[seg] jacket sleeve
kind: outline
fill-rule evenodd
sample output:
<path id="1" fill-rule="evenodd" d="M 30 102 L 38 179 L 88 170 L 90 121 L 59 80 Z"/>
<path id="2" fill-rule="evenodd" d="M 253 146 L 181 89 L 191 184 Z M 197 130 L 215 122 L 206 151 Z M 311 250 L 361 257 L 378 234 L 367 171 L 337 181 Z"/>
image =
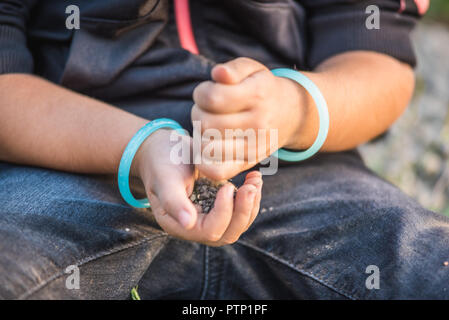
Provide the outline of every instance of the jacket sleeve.
<path id="1" fill-rule="evenodd" d="M 331 56 L 348 51 L 365 50 L 380 52 L 391 56 L 414 67 L 416 64 L 416 60 L 410 37 L 410 33 L 419 19 L 425 12 L 429 5 L 429 0 L 307 0 L 303 0 L 308 18 L 308 63 L 311 68 L 315 68 L 320 63 Z M 379 9 L 378 29 L 372 27 L 373 17 L 372 5 Z"/>
<path id="2" fill-rule="evenodd" d="M 11 73 L 33 73 L 33 59 L 31 53 L 27 47 L 26 27 L 30 12 L 30 11 L 36 0 L 2 0 L 0 3 L 0 74 Z"/>

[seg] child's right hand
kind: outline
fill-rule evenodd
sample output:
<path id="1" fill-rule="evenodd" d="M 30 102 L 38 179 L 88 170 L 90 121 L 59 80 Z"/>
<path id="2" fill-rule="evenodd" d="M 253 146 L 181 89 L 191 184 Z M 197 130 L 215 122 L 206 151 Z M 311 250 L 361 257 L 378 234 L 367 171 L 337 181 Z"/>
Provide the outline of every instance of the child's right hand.
<path id="1" fill-rule="evenodd" d="M 168 234 L 181 239 L 198 242 L 212 246 L 219 246 L 232 243 L 238 240 L 242 233 L 246 231 L 257 216 L 261 199 L 262 177 L 258 171 L 251 171 L 246 177 L 245 183 L 238 189 L 234 199 L 234 186 L 228 182 L 218 192 L 213 209 L 207 214 L 199 214 L 189 197 L 192 192 L 195 179 L 195 172 L 193 164 L 174 164 L 170 159 L 170 151 L 174 144 L 179 143 L 170 141 L 171 130 L 162 129 L 155 132 L 143 143 L 136 155 L 132 169 L 134 174 L 140 177 L 144 184 L 153 213 L 158 223 Z M 184 143 L 190 144 L 186 147 L 191 148 L 191 139 L 183 139 Z"/>

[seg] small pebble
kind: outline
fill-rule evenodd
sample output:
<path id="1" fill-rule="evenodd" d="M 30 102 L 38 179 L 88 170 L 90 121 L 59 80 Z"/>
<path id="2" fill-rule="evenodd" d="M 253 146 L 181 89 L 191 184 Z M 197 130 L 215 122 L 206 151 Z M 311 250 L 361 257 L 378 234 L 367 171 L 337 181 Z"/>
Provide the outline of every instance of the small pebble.
<path id="1" fill-rule="evenodd" d="M 269 211 L 273 211 L 273 207 L 269 207 Z"/>
<path id="2" fill-rule="evenodd" d="M 127 232 L 130 232 L 130 229 L 129 228 L 125 228 L 126 233 Z"/>

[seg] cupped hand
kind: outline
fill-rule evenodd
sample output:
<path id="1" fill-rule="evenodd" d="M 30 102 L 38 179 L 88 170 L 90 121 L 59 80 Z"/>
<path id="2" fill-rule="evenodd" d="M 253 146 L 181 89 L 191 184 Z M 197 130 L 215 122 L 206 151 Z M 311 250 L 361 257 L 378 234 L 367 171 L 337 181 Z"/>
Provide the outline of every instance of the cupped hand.
<path id="1" fill-rule="evenodd" d="M 184 143 L 186 148 L 191 148 L 192 142 L 190 137 L 182 137 L 170 130 L 161 129 L 155 132 L 146 140 L 137 153 L 133 166 L 133 172 L 140 177 L 144 184 L 154 216 L 162 229 L 172 236 L 186 240 L 197 242 L 213 246 L 219 246 L 232 243 L 238 240 L 242 233 L 246 231 L 255 219 L 259 210 L 261 197 L 262 181 L 261 174 L 257 171 L 253 171 L 247 174 L 244 184 L 238 189 L 234 198 L 235 187 L 231 183 L 227 183 L 219 189 L 213 209 L 207 214 L 199 213 L 189 197 L 193 189 L 196 173 L 192 164 L 174 163 L 173 158 L 173 148 L 178 143 Z M 178 135 L 182 142 L 170 141 L 170 134 Z"/>

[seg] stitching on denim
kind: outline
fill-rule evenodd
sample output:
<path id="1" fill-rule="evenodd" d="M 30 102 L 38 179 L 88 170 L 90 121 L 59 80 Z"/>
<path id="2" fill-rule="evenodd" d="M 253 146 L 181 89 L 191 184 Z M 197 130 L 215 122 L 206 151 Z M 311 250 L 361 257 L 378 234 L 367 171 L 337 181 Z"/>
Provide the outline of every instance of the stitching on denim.
<path id="1" fill-rule="evenodd" d="M 122 246 L 109 249 L 76 261 L 73 265 L 79 267 L 83 265 L 101 258 L 132 248 L 153 240 L 161 238 L 168 238 L 168 235 L 165 233 L 160 235 L 154 236 L 148 236 L 141 239 Z M 67 273 L 60 271 L 47 279 L 36 286 L 30 289 L 18 297 L 18 300 L 22 300 L 42 289 L 49 284 Z"/>
<path id="2" fill-rule="evenodd" d="M 349 299 L 356 300 L 356 298 L 350 294 L 346 293 L 330 284 L 326 283 L 324 280 L 319 278 L 313 274 L 302 269 L 298 268 L 291 263 L 267 251 L 246 242 L 239 239 L 236 243 L 247 247 L 265 255 L 280 263 L 285 265 L 289 267 L 307 277 L 308 277 L 324 286 Z"/>
<path id="3" fill-rule="evenodd" d="M 209 276 L 209 247 L 207 246 L 203 246 L 205 247 L 204 254 L 204 272 L 203 287 L 201 293 L 200 300 L 204 300 L 206 296 L 208 288 Z"/>

